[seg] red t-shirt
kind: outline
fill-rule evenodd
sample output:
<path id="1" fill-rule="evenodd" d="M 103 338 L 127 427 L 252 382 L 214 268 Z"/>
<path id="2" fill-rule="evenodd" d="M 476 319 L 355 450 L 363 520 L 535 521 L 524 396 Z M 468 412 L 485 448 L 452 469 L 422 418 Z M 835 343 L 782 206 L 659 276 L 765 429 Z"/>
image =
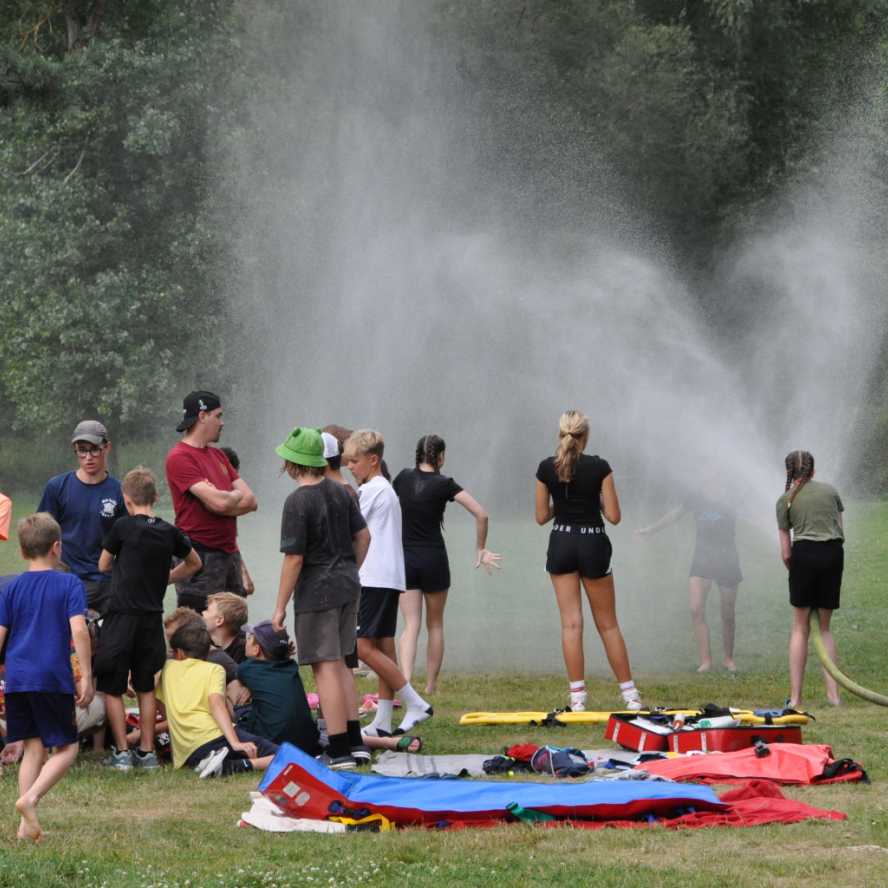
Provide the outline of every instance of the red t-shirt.
<path id="1" fill-rule="evenodd" d="M 200 500 L 190 492 L 190 487 L 201 481 L 208 481 L 221 491 L 231 491 L 235 480 L 240 477 L 223 451 L 215 447 L 197 448 L 181 441 L 168 452 L 165 466 L 167 482 L 172 496 L 175 513 L 175 524 L 190 537 L 192 541 L 208 548 L 217 549 L 232 553 L 237 551 L 236 517 L 218 515 L 208 510 Z"/>

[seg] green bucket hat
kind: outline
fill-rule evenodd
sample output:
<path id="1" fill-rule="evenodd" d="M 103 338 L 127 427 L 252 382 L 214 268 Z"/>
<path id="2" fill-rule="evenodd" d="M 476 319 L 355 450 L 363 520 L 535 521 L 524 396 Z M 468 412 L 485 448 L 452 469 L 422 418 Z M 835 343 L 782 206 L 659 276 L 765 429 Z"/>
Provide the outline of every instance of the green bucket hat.
<path id="1" fill-rule="evenodd" d="M 327 462 L 324 456 L 324 443 L 321 435 L 316 429 L 295 427 L 285 442 L 275 448 L 275 452 L 283 459 L 301 466 L 314 467 L 327 467 Z"/>

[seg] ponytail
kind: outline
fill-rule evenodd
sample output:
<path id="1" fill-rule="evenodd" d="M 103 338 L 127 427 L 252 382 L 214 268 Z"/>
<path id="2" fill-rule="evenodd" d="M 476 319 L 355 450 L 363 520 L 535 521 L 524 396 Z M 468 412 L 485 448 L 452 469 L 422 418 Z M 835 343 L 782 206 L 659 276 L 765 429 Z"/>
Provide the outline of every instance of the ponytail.
<path id="1" fill-rule="evenodd" d="M 814 457 L 810 452 L 801 450 L 794 450 L 785 457 L 786 477 L 785 490 L 789 492 L 792 487 L 787 503 L 787 508 L 791 507 L 794 500 L 802 488 L 813 477 L 814 467 Z"/>
<path id="2" fill-rule="evenodd" d="M 577 462 L 583 450 L 588 437 L 589 427 L 588 420 L 582 412 L 574 410 L 570 410 L 561 415 L 559 422 L 559 440 L 554 459 L 554 464 L 557 478 L 564 483 L 568 483 L 573 479 Z"/>

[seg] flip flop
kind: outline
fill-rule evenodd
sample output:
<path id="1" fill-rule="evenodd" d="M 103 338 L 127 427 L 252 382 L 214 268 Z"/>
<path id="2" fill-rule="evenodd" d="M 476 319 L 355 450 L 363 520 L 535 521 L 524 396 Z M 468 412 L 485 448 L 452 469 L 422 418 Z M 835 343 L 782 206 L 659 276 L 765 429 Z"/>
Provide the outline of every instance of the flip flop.
<path id="1" fill-rule="evenodd" d="M 422 751 L 423 743 L 422 738 L 418 736 L 413 736 L 404 734 L 399 736 L 396 747 L 398 751 L 407 752 L 413 754 L 418 754 Z"/>

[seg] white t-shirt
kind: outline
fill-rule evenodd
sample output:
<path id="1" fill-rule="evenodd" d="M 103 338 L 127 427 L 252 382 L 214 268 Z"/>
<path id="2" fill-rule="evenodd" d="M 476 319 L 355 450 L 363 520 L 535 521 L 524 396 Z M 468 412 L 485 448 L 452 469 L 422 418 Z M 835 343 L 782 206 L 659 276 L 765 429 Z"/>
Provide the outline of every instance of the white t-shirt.
<path id="1" fill-rule="evenodd" d="M 362 587 L 373 587 L 405 591 L 405 571 L 402 538 L 402 515 L 399 500 L 392 486 L 381 474 L 361 485 L 358 490 L 360 509 L 371 536 L 369 549 L 360 571 L 360 580 Z"/>

